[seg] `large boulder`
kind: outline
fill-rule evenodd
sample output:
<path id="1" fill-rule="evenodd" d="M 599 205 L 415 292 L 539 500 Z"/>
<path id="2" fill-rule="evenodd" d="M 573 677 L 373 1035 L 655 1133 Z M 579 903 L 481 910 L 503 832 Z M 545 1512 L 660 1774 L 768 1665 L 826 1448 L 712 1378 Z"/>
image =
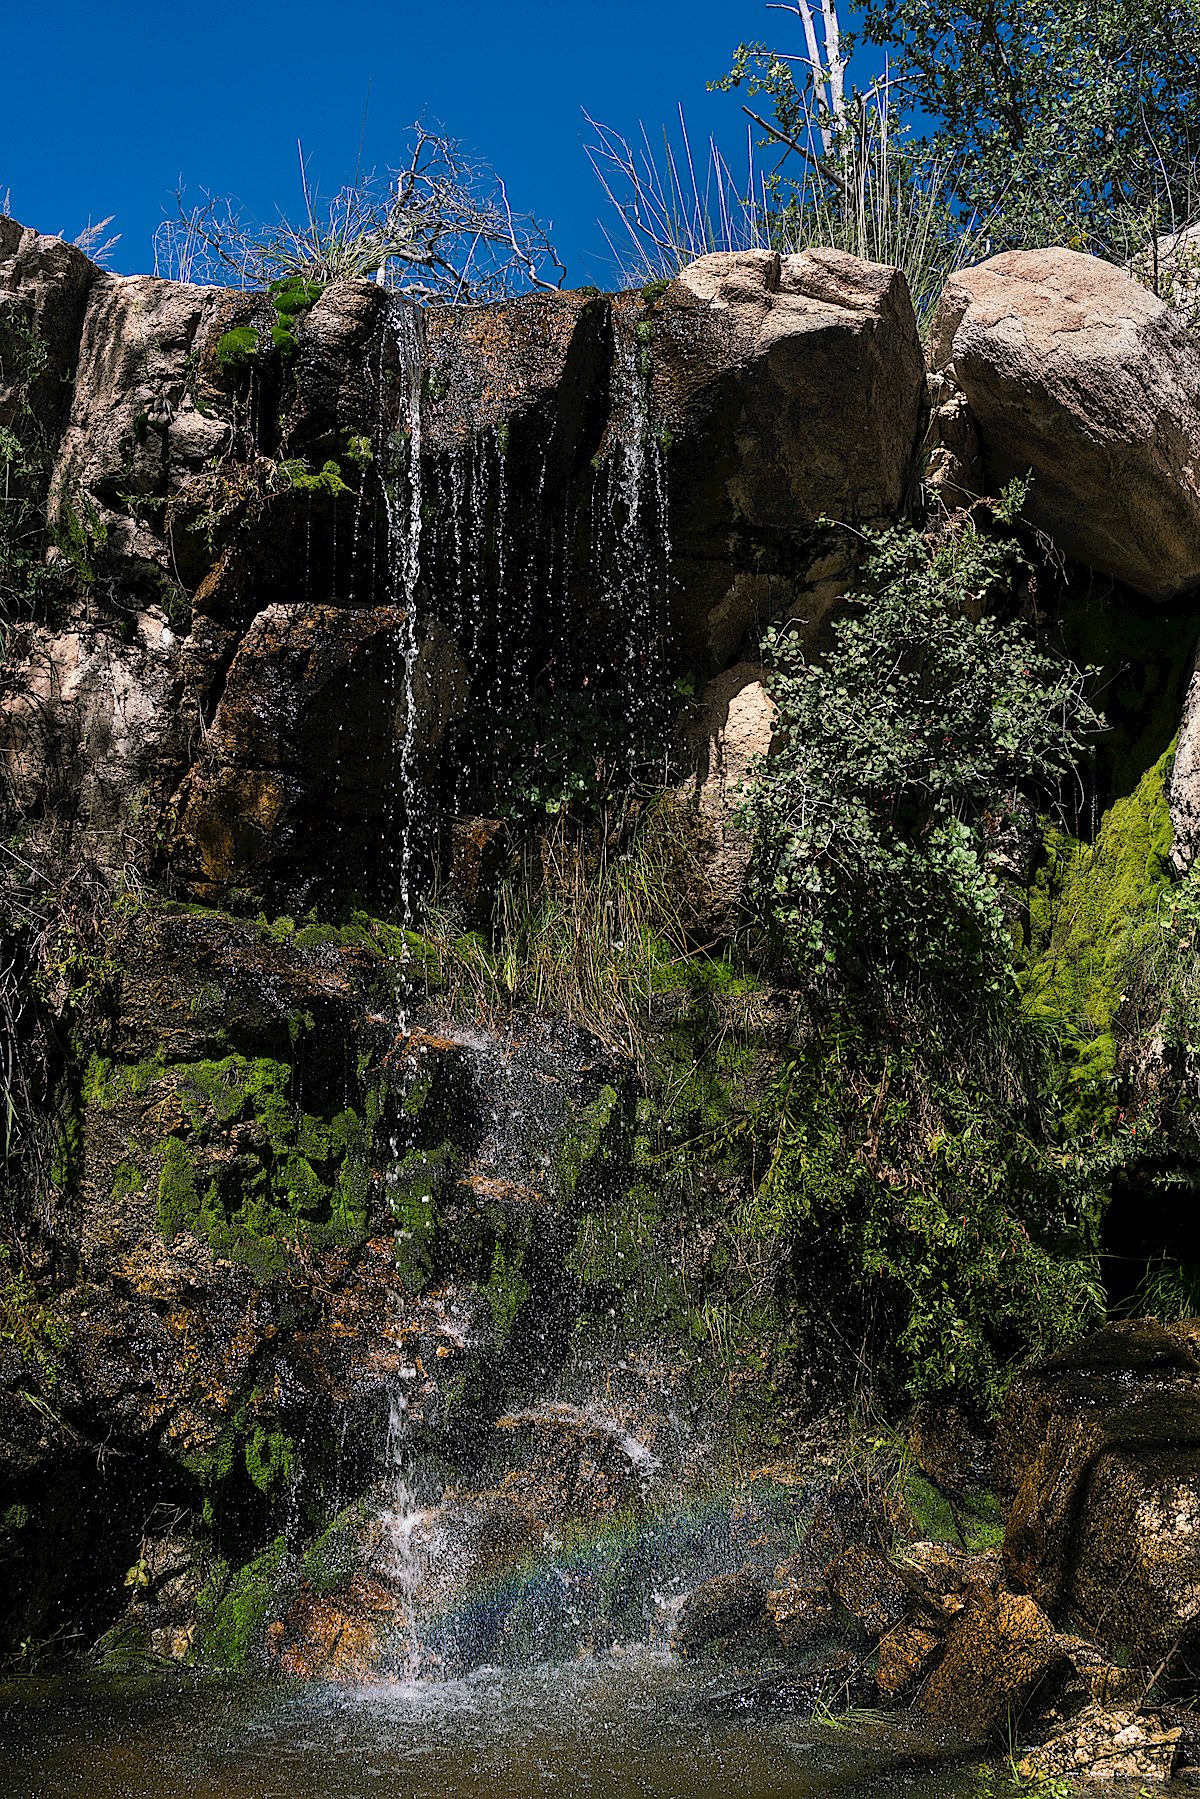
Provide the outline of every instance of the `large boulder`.
<path id="1" fill-rule="evenodd" d="M 1029 1594 L 1057 1620 L 1069 1621 L 1110 1650 L 1152 1666 L 1163 1660 L 1194 1661 L 1200 1638 L 1200 1323 L 1167 1326 L 1144 1320 L 1114 1325 L 1053 1358 L 1017 1383 L 1002 1420 L 1001 1443 L 1014 1495 L 1004 1542 L 1004 1568 L 1010 1585 Z"/>
<path id="2" fill-rule="evenodd" d="M 950 1629 L 942 1658 L 921 1694 L 920 1707 L 933 1721 L 963 1737 L 980 1742 L 1001 1740 L 1019 1720 L 1038 1689 L 1062 1657 L 1050 1620 L 1032 1598 L 981 1588 L 974 1591 Z"/>
<path id="3" fill-rule="evenodd" d="M 820 528 L 826 519 L 861 527 L 892 519 L 905 500 L 925 407 L 923 363 L 911 301 L 900 273 L 829 248 L 788 256 L 762 251 L 710 254 L 686 268 L 640 325 L 651 357 L 653 398 L 671 433 L 668 473 L 672 543 L 679 590 L 674 613 L 690 653 L 720 667 L 771 618 L 794 616 L 816 630 L 847 583 L 846 545 Z"/>
<path id="4" fill-rule="evenodd" d="M 1024 515 L 1066 554 L 1156 600 L 1171 599 L 1200 585 L 1200 348 L 1189 334 L 1184 318 L 1122 270 L 1076 252 L 1057 249 L 1005 253 L 953 277 L 943 295 L 932 326 L 931 355 L 935 371 L 951 388 L 941 396 L 949 418 L 957 395 L 964 396 L 978 441 L 979 466 L 960 468 L 954 485 L 981 492 L 1033 473 Z"/>

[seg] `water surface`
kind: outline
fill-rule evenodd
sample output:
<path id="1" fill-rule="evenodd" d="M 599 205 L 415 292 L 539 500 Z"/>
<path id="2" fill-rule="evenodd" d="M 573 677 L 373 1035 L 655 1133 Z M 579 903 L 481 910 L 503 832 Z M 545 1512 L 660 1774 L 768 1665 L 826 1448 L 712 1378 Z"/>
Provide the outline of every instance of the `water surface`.
<path id="1" fill-rule="evenodd" d="M 805 1799 L 830 1793 L 852 1799 L 968 1799 L 979 1787 L 969 1765 L 904 1765 L 904 1738 L 894 1727 L 860 1723 L 834 1728 L 787 1716 L 744 1715 L 712 1676 L 648 1654 L 608 1663 L 522 1670 L 483 1669 L 461 1680 L 415 1686 L 383 1685 L 353 1690 L 286 1686 L 276 1681 L 223 1683 L 195 1678 L 12 1682 L 0 1689 L 0 1793 L 6 1799 L 96 1795 L 99 1799 L 457 1799 L 553 1795 L 560 1799 Z"/>

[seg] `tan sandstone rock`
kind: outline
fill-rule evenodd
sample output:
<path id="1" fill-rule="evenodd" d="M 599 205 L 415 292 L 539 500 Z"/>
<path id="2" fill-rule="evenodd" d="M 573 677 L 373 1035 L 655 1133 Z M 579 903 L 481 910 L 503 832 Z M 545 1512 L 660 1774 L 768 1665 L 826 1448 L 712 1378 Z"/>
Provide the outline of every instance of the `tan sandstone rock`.
<path id="1" fill-rule="evenodd" d="M 654 397 L 675 435 L 669 465 L 672 539 L 681 593 L 674 607 L 689 641 L 720 665 L 770 617 L 797 616 L 815 630 L 844 588 L 849 569 L 832 586 L 826 578 L 830 544 L 817 525 L 824 519 L 862 526 L 892 517 L 903 502 L 926 409 L 922 360 L 908 289 L 898 271 L 822 247 L 789 257 L 765 251 L 709 254 L 682 271 L 656 310 L 650 343 Z M 812 535 L 807 558 L 795 539 Z"/>
<path id="2" fill-rule="evenodd" d="M 1020 1761 L 1017 1774 L 1033 1783 L 1066 1776 L 1090 1782 L 1165 1781 L 1172 1776 L 1182 1734 L 1180 1727 L 1170 1728 L 1158 1714 L 1121 1710 L 1109 1711 L 1094 1705 L 1077 1716 L 1067 1727 Z"/>
<path id="3" fill-rule="evenodd" d="M 704 831 L 708 921 L 719 932 L 730 928 L 738 916 L 751 854 L 750 838 L 737 824 L 736 813 L 743 789 L 755 761 L 770 751 L 776 709 L 765 687 L 762 667 L 752 663 L 740 663 L 708 682 L 683 730 L 684 754 L 695 769 L 691 779 L 681 788 L 681 795 L 695 805 Z"/>
<path id="4" fill-rule="evenodd" d="M 1025 515 L 1068 555 L 1154 599 L 1169 599 L 1200 585 L 1200 351 L 1181 316 L 1120 269 L 1075 252 L 1057 249 L 1006 253 L 953 277 L 942 298 L 932 327 L 931 356 L 934 369 L 965 396 L 979 444 L 982 469 L 962 472 L 963 486 L 982 480 L 990 490 L 1033 471 Z"/>

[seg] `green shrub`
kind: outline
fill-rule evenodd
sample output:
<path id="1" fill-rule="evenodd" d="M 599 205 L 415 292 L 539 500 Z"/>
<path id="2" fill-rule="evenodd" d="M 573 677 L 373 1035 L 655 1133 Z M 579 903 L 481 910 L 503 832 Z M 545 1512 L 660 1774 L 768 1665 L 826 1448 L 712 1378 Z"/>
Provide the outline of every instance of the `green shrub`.
<path id="1" fill-rule="evenodd" d="M 913 977 L 948 994 L 995 995 L 1008 987 L 1012 952 L 1000 888 L 1002 833 L 1022 814 L 1024 794 L 1069 774 L 1088 737 L 1101 726 L 1078 670 L 1034 644 L 1028 631 L 980 608 L 1007 598 L 1020 557 L 1015 543 L 986 536 L 965 516 L 932 541 L 904 525 L 873 536 L 862 590 L 852 614 L 833 626 L 833 646 L 822 660 L 810 660 L 795 629 L 772 628 L 763 642 L 769 689 L 777 708 L 776 744 L 747 787 L 741 815 L 755 842 L 752 894 L 765 923 L 805 985 L 826 976 L 899 993 Z M 1014 489 L 998 511 L 1007 522 L 1022 499 Z"/>

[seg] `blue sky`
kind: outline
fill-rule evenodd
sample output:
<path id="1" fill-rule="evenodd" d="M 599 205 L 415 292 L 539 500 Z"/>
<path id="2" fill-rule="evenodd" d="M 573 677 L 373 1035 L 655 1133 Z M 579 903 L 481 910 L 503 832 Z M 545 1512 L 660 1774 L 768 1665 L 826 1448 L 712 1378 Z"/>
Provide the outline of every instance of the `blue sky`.
<path id="1" fill-rule="evenodd" d="M 354 174 L 369 87 L 364 142 L 366 166 L 395 162 L 403 128 L 420 114 L 437 120 L 504 175 L 513 205 L 550 220 L 572 283 L 610 284 L 614 271 L 597 220 L 606 208 L 580 143 L 586 131 L 580 108 L 629 136 L 642 120 L 653 134 L 684 105 L 694 144 L 715 131 L 731 152 L 743 151 L 745 124 L 735 95 L 707 95 L 704 83 L 727 69 L 733 48 L 743 38 L 799 34 L 798 22 L 753 0 L 609 1 L 600 6 L 425 0 L 351 6 L 300 0 L 268 6 L 247 0 L 232 8 L 199 7 L 176 0 L 119 0 L 107 7 L 29 0 L 8 10 L 4 26 L 5 78 L 0 123 L 0 201 L 8 190 L 12 215 L 26 223 L 70 236 L 111 212 L 122 237 L 110 265 L 127 273 L 151 268 L 153 232 L 179 183 L 235 195 L 258 217 L 297 207 L 296 139 L 302 138 L 312 177 L 328 192 Z"/>

